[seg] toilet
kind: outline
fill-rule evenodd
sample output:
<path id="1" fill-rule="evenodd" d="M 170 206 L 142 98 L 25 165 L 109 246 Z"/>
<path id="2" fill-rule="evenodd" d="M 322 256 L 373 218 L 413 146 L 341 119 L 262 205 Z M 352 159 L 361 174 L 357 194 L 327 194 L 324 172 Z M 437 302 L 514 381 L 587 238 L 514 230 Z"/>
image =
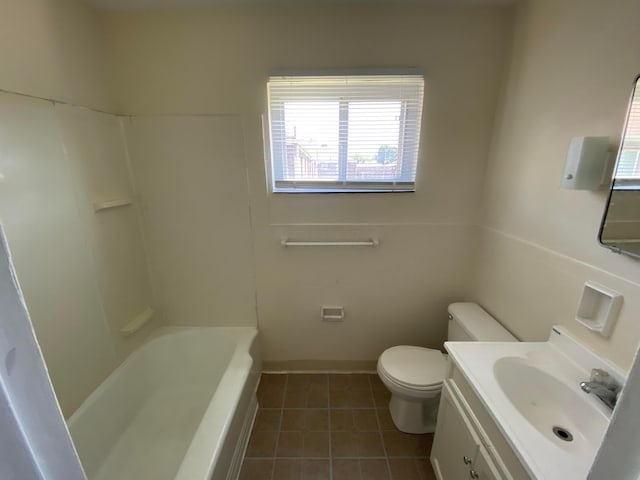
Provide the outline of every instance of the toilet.
<path id="1" fill-rule="evenodd" d="M 394 423 L 399 430 L 406 433 L 418 434 L 434 432 L 435 428 L 440 395 L 447 368 L 447 356 L 438 350 L 415 346 L 400 345 L 389 348 L 380 355 L 377 365 L 377 372 L 381 380 L 391 393 L 390 412 Z M 461 302 L 448 305 L 448 341 L 488 341 L 513 342 L 518 340 L 476 303 Z"/>

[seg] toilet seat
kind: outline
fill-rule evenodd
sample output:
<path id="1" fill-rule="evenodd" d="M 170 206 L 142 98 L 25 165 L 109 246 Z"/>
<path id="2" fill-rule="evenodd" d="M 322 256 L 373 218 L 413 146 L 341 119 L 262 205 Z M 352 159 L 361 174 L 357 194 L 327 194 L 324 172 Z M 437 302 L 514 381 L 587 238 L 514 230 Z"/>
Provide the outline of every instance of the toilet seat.
<path id="1" fill-rule="evenodd" d="M 378 361 L 379 372 L 385 376 L 390 382 L 411 390 L 424 391 L 440 390 L 445 377 L 447 364 L 445 355 L 438 350 L 404 345 L 392 347 L 384 351 Z"/>

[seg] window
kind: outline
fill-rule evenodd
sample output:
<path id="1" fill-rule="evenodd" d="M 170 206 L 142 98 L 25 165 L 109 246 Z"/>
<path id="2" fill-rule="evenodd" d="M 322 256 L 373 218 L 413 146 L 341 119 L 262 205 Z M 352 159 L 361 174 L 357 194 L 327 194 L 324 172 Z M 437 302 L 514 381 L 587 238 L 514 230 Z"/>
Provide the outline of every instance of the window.
<path id="1" fill-rule="evenodd" d="M 423 75 L 413 72 L 366 75 L 279 75 L 270 77 L 268 84 L 273 192 L 339 192 L 414 191 L 415 185 L 424 84 Z"/>
<path id="2" fill-rule="evenodd" d="M 618 161 L 615 177 L 614 189 L 623 189 L 630 188 L 637 189 L 640 184 L 640 89 L 636 88 L 632 99 Z"/>

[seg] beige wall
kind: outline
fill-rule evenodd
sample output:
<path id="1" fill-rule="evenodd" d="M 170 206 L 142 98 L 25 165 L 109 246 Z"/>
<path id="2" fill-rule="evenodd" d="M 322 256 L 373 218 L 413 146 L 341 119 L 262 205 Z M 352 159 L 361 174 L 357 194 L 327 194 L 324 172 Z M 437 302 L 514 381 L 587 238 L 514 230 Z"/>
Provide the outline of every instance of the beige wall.
<path id="1" fill-rule="evenodd" d="M 196 326 L 256 326 L 255 284 L 242 123 L 241 118 L 235 115 L 209 116 L 178 116 L 136 117 L 123 120 L 142 213 L 142 223 L 147 241 L 153 282 L 157 295 L 158 303 L 170 324 Z"/>
<path id="2" fill-rule="evenodd" d="M 153 303 L 142 241 L 135 206 L 95 214 L 93 202 L 133 196 L 124 142 L 118 117 L 79 108 L 2 92 L 0 99 L 0 218 L 6 232 L 19 279 L 39 342 L 64 413 L 69 416 L 88 395 L 144 337 L 152 325 L 126 340 L 119 333 L 120 328 Z M 111 106 L 106 85 L 104 40 L 98 15 L 79 1 L 67 0 L 0 1 L 0 89 L 105 109 Z"/>
<path id="3" fill-rule="evenodd" d="M 597 245 L 596 236 L 606 192 L 565 191 L 558 187 L 569 138 L 580 135 L 610 135 L 612 151 L 618 141 L 632 80 L 640 67 L 635 46 L 640 40 L 635 23 L 640 11 L 637 1 L 531 0 L 518 9 L 512 46 L 513 9 L 505 7 L 332 6 L 208 9 L 98 15 L 76 0 L 3 2 L 0 20 L 0 88 L 136 115 L 126 127 L 138 192 L 130 183 L 125 146 L 116 117 L 3 95 L 2 133 L 6 138 L 0 208 L 34 324 L 65 412 L 69 414 L 145 333 L 126 342 L 117 332 L 137 312 L 153 303 L 175 324 L 252 324 L 258 316 L 267 364 L 284 366 L 368 366 L 385 347 L 403 342 L 439 347 L 445 335 L 446 303 L 462 299 L 477 300 L 523 340 L 544 340 L 552 324 L 565 324 L 600 352 L 626 368 L 640 338 L 634 312 L 640 311 L 640 272 L 637 261 L 610 253 Z M 265 82 L 271 69 L 373 67 L 415 66 L 426 71 L 425 107 L 417 190 L 414 194 L 328 195 L 272 195 L 266 187 L 261 117 L 265 110 Z M 572 321 L 584 280 L 597 281 L 626 295 L 618 325 L 609 341 L 594 336 Z M 280 239 L 361 239 L 373 236 L 382 242 L 376 249 L 282 249 Z M 140 203 L 95 216 L 89 205 L 94 201 L 129 195 Z M 319 318 L 320 305 L 344 305 L 347 315 L 344 324 L 323 324 Z M 156 301 L 149 283 L 139 213 L 151 257 Z M 201 114 L 232 114 L 197 118 Z"/>
<path id="4" fill-rule="evenodd" d="M 633 314 L 640 307 L 638 262 L 609 253 L 597 245 L 596 234 L 606 193 L 561 190 L 558 186 L 569 139 L 575 135 L 611 135 L 613 150 L 619 137 L 632 78 L 640 68 L 636 53 L 638 6 L 636 1 L 532 0 L 519 7 L 512 46 L 513 7 L 332 6 L 207 9 L 98 15 L 76 0 L 3 2 L 0 20 L 0 87 L 135 115 L 127 133 L 139 192 L 133 190 L 126 167 L 127 154 L 114 117 L 42 104 L 19 103 L 5 111 L 27 110 L 33 121 L 10 126 L 10 116 L 3 120 L 15 138 L 27 138 L 27 125 L 42 125 L 44 142 L 58 142 L 51 173 L 63 176 L 53 186 L 29 176 L 21 191 L 32 192 L 33 206 L 22 201 L 18 190 L 4 189 L 2 221 L 17 220 L 8 237 L 31 239 L 13 242 L 22 283 L 34 285 L 31 297 L 62 303 L 55 322 L 47 301 L 30 307 L 44 351 L 67 414 L 139 340 L 123 341 L 116 332 L 137 311 L 153 302 L 176 324 L 252 324 L 258 316 L 267 363 L 311 360 L 297 365 L 365 365 L 387 346 L 407 342 L 439 347 L 445 335 L 446 303 L 461 299 L 476 299 L 524 340 L 545 339 L 552 324 L 565 323 L 592 346 L 621 365 L 627 367 L 640 336 Z M 261 117 L 265 110 L 265 82 L 271 70 L 286 68 L 344 68 L 411 66 L 425 69 L 426 82 L 421 159 L 415 194 L 329 195 L 272 195 L 266 187 Z M 626 295 L 619 323 L 610 340 L 598 339 L 572 321 L 584 280 L 593 279 Z M 376 249 L 282 249 L 280 239 L 361 239 L 373 236 L 382 242 Z M 95 216 L 88 207 L 95 198 L 140 194 L 137 206 Z M 64 293 L 56 292 L 30 256 L 39 250 L 51 272 L 76 270 Z M 344 325 L 320 323 L 320 305 L 344 305 L 347 315 Z M 157 300 L 153 301 L 138 222 L 138 205 L 151 258 Z M 205 146 L 222 134 L 229 148 L 211 149 L 211 159 L 219 168 L 209 171 L 204 147 L 191 152 L 194 140 Z M 41 144 L 24 153 L 33 172 L 43 171 Z M 66 231 L 44 221 L 39 205 L 57 209 Z M 50 237 L 76 244 L 67 257 L 45 246 Z M 184 183 L 171 181 L 182 152 L 190 151 Z M 230 123 L 211 125 L 191 114 L 229 114 Z M 173 216 L 190 239 L 182 244 L 177 229 L 167 230 Z M 161 159 L 152 138 L 167 140 L 163 153 L 176 153 Z M 37 237 L 21 221 L 30 211 Z M 190 135 L 200 128 L 206 133 L 194 139 Z M 62 200 L 48 206 L 48 195 Z M 83 345 L 69 341 L 74 338 L 88 339 Z M 197 262 L 200 255 L 213 263 Z"/>
<path id="5" fill-rule="evenodd" d="M 0 71 L 0 88 L 53 99 L 72 102 L 82 105 L 106 109 L 110 106 L 110 98 L 107 87 L 107 66 L 105 62 L 105 40 L 99 15 L 81 0 L 0 0 L 0 57 L 2 64 Z"/>
<path id="6" fill-rule="evenodd" d="M 517 18 L 511 63 L 495 129 L 485 184 L 485 206 L 482 226 L 478 276 L 473 296 L 523 340 L 540 340 L 546 338 L 552 324 L 564 324 L 602 353 L 624 367 L 629 366 L 640 337 L 640 323 L 637 317 L 640 306 L 640 265 L 638 261 L 611 253 L 598 245 L 597 234 L 607 191 L 575 191 L 559 189 L 559 182 L 571 136 L 609 135 L 613 151 L 619 142 L 633 80 L 640 68 L 637 46 L 640 42 L 637 20 L 640 16 L 640 3 L 634 0 L 601 1 L 597 0 L 535 0 L 523 3 Z M 585 280 L 594 280 L 626 295 L 616 330 L 609 340 L 602 339 L 580 327 L 574 320 L 582 285 Z"/>
<path id="7" fill-rule="evenodd" d="M 303 7 L 182 10 L 146 13 L 107 14 L 105 18 L 111 50 L 112 71 L 118 109 L 134 114 L 240 113 L 243 120 L 245 151 L 249 179 L 258 315 L 266 362 L 313 360 L 305 365 L 328 365 L 326 361 L 372 361 L 389 345 L 410 342 L 439 347 L 445 336 L 447 302 L 465 298 L 472 267 L 476 214 L 496 99 L 510 41 L 512 12 L 509 8 L 401 7 Z M 424 123 L 417 191 L 413 194 L 327 195 L 275 195 L 267 193 L 260 116 L 265 110 L 266 81 L 271 70 L 286 68 L 340 68 L 413 66 L 424 68 L 426 75 Z M 281 237 L 301 239 L 358 239 L 376 236 L 382 242 L 376 249 L 282 249 Z M 239 254 L 224 235 L 225 223 L 211 215 L 201 230 L 220 229 L 219 241 L 212 237 L 211 249 L 230 248 L 230 257 Z M 320 305 L 344 305 L 346 312 L 345 324 L 328 324 L 320 322 Z M 211 176 L 210 189 L 222 188 L 229 179 Z M 251 278 L 251 268 L 238 263 L 242 275 Z M 231 324 L 241 320 L 231 317 L 222 320 Z M 233 185 L 239 191 L 246 187 L 239 181 Z M 205 212 L 208 204 L 197 206 Z M 182 195 L 193 187 L 185 186 Z"/>

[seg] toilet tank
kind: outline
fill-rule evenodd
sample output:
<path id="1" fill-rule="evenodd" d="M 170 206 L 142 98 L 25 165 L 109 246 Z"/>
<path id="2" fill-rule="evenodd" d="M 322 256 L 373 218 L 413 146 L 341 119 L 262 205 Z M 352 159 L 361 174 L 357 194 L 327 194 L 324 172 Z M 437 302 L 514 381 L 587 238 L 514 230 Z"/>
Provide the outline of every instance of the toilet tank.
<path id="1" fill-rule="evenodd" d="M 511 334 L 481 307 L 477 304 L 469 302 L 459 302 L 449 305 L 448 310 L 449 314 L 448 331 L 448 341 L 519 341 Z"/>

